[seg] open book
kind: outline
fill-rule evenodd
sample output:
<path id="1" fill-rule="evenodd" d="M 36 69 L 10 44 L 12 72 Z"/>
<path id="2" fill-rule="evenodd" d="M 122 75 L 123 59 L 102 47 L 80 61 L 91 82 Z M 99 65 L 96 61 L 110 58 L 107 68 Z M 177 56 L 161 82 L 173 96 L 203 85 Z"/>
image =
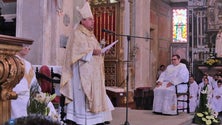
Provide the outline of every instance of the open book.
<path id="1" fill-rule="evenodd" d="M 114 42 L 102 49 L 102 53 L 104 53 L 115 45 L 118 41 L 117 39 L 115 42 Z"/>

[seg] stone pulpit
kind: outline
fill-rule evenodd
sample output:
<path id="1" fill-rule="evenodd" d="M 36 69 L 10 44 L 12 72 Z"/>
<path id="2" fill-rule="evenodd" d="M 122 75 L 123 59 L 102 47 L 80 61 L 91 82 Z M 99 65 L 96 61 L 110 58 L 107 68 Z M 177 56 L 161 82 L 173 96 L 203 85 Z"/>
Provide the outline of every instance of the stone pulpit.
<path id="1" fill-rule="evenodd" d="M 19 83 L 24 74 L 24 67 L 23 63 L 19 60 L 20 59 L 14 55 L 21 50 L 24 43 L 25 44 L 31 44 L 34 42 L 31 40 L 16 37 L 1 35 L 0 36 L 0 115 L 0 124 L 2 124 L 6 121 L 10 119 L 10 112 L 11 114 L 10 105 L 10 101 L 11 99 L 15 99 L 17 98 L 17 94 L 11 90 Z"/>

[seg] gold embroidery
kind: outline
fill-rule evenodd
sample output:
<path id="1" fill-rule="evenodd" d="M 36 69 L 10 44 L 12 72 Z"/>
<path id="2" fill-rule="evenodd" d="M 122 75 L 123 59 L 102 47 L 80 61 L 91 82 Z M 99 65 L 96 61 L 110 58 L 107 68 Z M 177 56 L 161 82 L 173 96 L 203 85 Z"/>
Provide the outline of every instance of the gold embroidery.
<path id="1" fill-rule="evenodd" d="M 176 110 L 176 105 L 174 103 L 171 107 L 171 110 Z"/>

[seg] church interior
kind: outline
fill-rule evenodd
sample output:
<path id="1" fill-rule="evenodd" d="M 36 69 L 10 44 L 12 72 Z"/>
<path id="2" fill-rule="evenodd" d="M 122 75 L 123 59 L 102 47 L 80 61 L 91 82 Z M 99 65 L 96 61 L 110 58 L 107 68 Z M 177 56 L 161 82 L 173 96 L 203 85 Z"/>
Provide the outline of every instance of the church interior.
<path id="1" fill-rule="evenodd" d="M 154 118 L 152 113 L 153 95 L 153 89 L 156 85 L 157 75 L 161 65 L 170 65 L 172 55 L 177 54 L 185 61 L 190 75 L 192 75 L 198 83 L 202 82 L 203 75 L 207 74 L 212 77 L 216 74 L 222 72 L 222 38 L 217 37 L 222 34 L 222 0 L 88 0 L 90 4 L 94 18 L 94 34 L 103 47 L 107 46 L 116 40 L 120 41 L 105 54 L 104 62 L 105 72 L 105 84 L 107 94 L 116 108 L 114 117 L 112 125 L 124 123 L 125 119 L 125 109 L 130 111 L 126 113 L 126 120 L 129 113 L 129 121 L 135 125 L 144 125 L 148 121 L 138 122 L 142 120 L 139 117 L 132 114 L 137 113 L 144 117 L 150 117 L 149 121 L 155 122 L 162 117 L 163 121 L 153 125 L 161 125 L 165 123 L 164 119 L 170 119 L 173 125 L 190 125 L 193 115 L 186 112 L 181 112 L 176 116 L 164 116 L 158 115 Z M 76 11 L 76 6 L 82 6 L 86 0 L 0 0 L 0 91 L 1 95 L 0 102 L 0 124 L 10 119 L 10 101 L 14 96 L 5 99 L 3 96 L 8 93 L 13 94 L 11 90 L 21 76 L 18 62 L 14 58 L 17 72 L 17 77 L 9 78 L 10 75 L 3 75 L 13 70 L 6 65 L 12 65 L 5 55 L 13 56 L 21 48 L 22 44 L 30 44 L 30 52 L 25 58 L 29 60 L 36 72 L 36 77 L 41 77 L 40 68 L 44 65 L 49 67 L 51 73 L 56 75 L 48 77 L 54 85 L 55 93 L 59 95 L 59 85 L 66 48 L 67 43 L 70 39 L 71 32 L 79 21 L 78 14 Z M 120 119 L 119 113 L 124 115 Z M 13 84 L 10 87 L 9 83 Z M 12 80 L 12 82 L 7 81 Z"/>

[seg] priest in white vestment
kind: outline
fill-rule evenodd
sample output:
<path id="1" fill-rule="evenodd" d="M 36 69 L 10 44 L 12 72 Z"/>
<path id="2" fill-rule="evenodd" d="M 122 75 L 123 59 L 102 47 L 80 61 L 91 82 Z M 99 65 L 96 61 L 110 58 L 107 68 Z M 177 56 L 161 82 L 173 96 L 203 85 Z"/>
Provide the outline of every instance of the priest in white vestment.
<path id="1" fill-rule="evenodd" d="M 67 45 L 66 56 L 64 64 L 62 68 L 62 72 L 61 85 L 60 92 L 66 97 L 67 111 L 66 119 L 72 124 L 89 125 L 102 124 L 106 121 L 112 121 L 111 110 L 115 110 L 111 102 L 106 93 L 105 85 L 104 62 L 104 57 L 101 52 L 101 48 L 99 43 L 94 35 L 93 31 L 94 27 L 94 21 L 92 13 L 88 2 L 87 1 L 81 9 L 77 9 L 81 16 L 81 20 L 79 25 L 75 28 L 70 37 L 69 41 Z"/>
<path id="2" fill-rule="evenodd" d="M 198 93 L 198 85 L 196 81 L 195 81 L 193 76 L 192 75 L 189 79 L 189 85 L 190 83 L 189 89 L 190 95 L 189 100 L 189 104 L 190 112 L 195 112 L 196 106 L 197 108 Z"/>
<path id="3" fill-rule="evenodd" d="M 172 58 L 172 64 L 168 65 L 166 69 L 160 76 L 156 83 L 157 83 L 155 88 L 154 89 L 154 97 L 153 108 L 153 112 L 158 113 L 173 115 L 176 115 L 177 113 L 177 98 L 175 90 L 175 85 L 177 85 L 181 83 L 185 83 L 188 82 L 189 78 L 189 72 L 185 64 L 181 63 L 180 62 L 180 56 L 178 55 L 173 55 Z M 179 89 L 178 91 L 180 91 Z"/>
<path id="4" fill-rule="evenodd" d="M 222 80 L 218 80 L 217 82 L 217 86 L 214 88 L 213 93 L 212 104 L 212 108 L 215 110 L 213 111 L 220 112 L 222 111 Z"/>
<path id="5" fill-rule="evenodd" d="M 23 49 L 15 55 L 23 62 L 23 64 L 25 69 L 23 78 L 20 81 L 13 89 L 13 91 L 15 91 L 18 96 L 18 98 L 14 100 L 11 100 L 11 119 L 19 118 L 20 117 L 27 116 L 27 106 L 30 96 L 30 87 L 35 84 L 38 84 L 36 77 L 35 72 L 33 68 L 31 63 L 24 58 L 29 52 L 30 48 L 28 45 L 23 45 Z M 57 115 L 57 112 L 54 107 L 52 103 L 50 101 L 48 105 L 48 106 L 50 109 L 49 116 L 53 116 Z M 39 86 L 39 91 L 41 91 L 41 89 Z"/>

